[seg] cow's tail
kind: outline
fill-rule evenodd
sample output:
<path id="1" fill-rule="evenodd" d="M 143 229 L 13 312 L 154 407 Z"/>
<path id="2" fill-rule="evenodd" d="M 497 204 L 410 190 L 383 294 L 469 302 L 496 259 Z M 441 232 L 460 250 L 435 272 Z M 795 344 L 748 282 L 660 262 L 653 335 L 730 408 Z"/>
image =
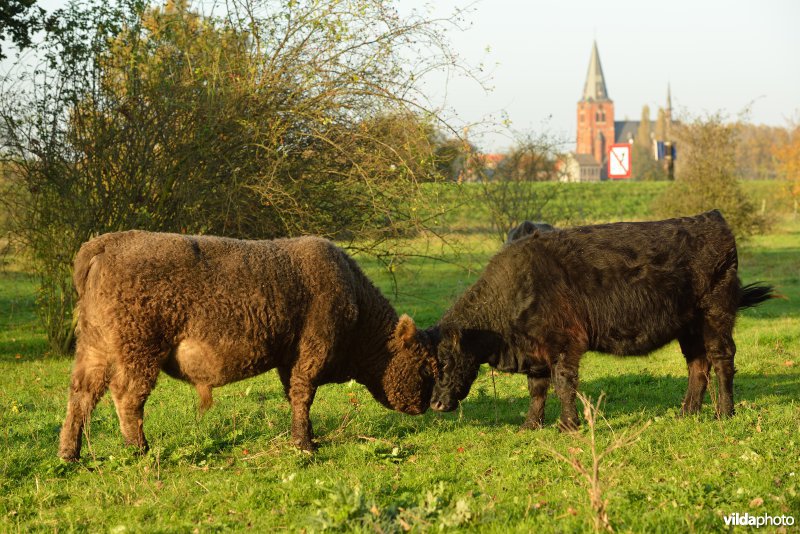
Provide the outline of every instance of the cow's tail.
<path id="1" fill-rule="evenodd" d="M 767 300 L 781 297 L 774 292 L 774 287 L 761 282 L 757 282 L 741 287 L 738 308 L 740 309 L 754 307 Z"/>

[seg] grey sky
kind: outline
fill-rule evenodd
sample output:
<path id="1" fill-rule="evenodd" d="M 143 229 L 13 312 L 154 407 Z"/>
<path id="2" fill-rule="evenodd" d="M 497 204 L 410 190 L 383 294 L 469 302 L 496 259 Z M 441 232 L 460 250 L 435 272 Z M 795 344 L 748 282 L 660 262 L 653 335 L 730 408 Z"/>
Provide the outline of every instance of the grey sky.
<path id="1" fill-rule="evenodd" d="M 609 95 L 615 103 L 616 119 L 639 119 L 643 105 L 649 105 L 653 116 L 665 100 L 668 82 L 672 86 L 673 106 L 678 116 L 723 110 L 734 117 L 749 106 L 749 118 L 753 123 L 784 126 L 800 113 L 800 0 L 673 0 L 669 2 L 564 0 L 553 1 L 485 0 L 471 4 L 467 30 L 449 32 L 453 49 L 470 64 L 485 64 L 492 90 L 487 93 L 472 81 L 456 77 L 447 81 L 443 75 L 430 76 L 425 82 L 425 90 L 435 105 L 443 105 L 457 115 L 454 125 L 483 122 L 497 125 L 506 115 L 515 131 L 547 132 L 574 144 L 576 103 L 581 96 L 593 39 L 597 41 Z M 443 17 L 467 2 L 412 0 L 397 0 L 402 13 L 417 8 Z M 498 131 L 499 126 L 473 126 L 469 135 L 485 149 L 498 151 L 511 143 L 507 135 L 490 133 L 481 137 L 481 132 Z M 65 4 L 65 0 L 41 0 L 41 4 L 48 8 Z"/>
<path id="2" fill-rule="evenodd" d="M 603 70 L 617 119 L 639 119 L 643 105 L 649 105 L 654 118 L 657 108 L 665 103 L 667 84 L 671 84 L 674 110 L 694 114 L 722 110 L 734 117 L 750 105 L 750 120 L 755 123 L 783 126 L 800 112 L 800 1 L 792 0 L 739 1 L 673 0 L 669 2 L 568 0 L 558 1 L 484 0 L 473 5 L 472 26 L 464 32 L 451 34 L 453 47 L 472 63 L 484 62 L 493 74 L 491 84 L 494 89 L 488 95 L 466 80 L 451 80 L 447 87 L 447 104 L 468 122 L 506 111 L 514 129 L 540 131 L 544 128 L 574 143 L 576 103 L 582 92 L 593 39 L 597 40 Z M 442 79 L 428 79 L 428 92 L 438 100 L 444 95 Z M 509 144 L 502 136 L 492 135 L 484 140 L 485 148 L 496 149 Z M 400 0 L 404 10 L 431 4 L 420 0 Z M 434 13 L 448 13 L 456 2 L 438 1 Z"/>

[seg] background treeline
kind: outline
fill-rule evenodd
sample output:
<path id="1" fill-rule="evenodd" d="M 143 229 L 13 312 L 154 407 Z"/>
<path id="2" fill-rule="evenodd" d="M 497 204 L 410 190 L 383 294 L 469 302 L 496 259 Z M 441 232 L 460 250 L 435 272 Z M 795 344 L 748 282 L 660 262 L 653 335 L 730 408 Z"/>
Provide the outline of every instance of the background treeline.
<path id="1" fill-rule="evenodd" d="M 428 104 L 418 82 L 430 71 L 443 68 L 470 74 L 447 44 L 447 31 L 458 26 L 459 17 L 438 21 L 416 13 L 401 17 L 390 0 L 250 0 L 227 3 L 218 15 L 204 14 L 187 0 L 86 0 L 48 14 L 33 8 L 9 15 L 16 47 L 34 47 L 33 59 L 23 57 L 0 80 L 0 223 L 18 255 L 26 257 L 39 282 L 38 309 L 54 353 L 69 352 L 73 334 L 71 264 L 80 244 L 100 233 L 133 228 L 260 239 L 316 233 L 338 240 L 349 249 L 369 251 L 387 263 L 408 249 L 403 238 L 461 232 L 490 232 L 502 241 L 509 229 L 525 219 L 544 220 L 558 225 L 691 214 L 720 207 L 740 237 L 762 230 L 777 206 L 795 206 L 800 192 L 800 137 L 797 126 L 770 128 L 728 122 L 718 115 L 680 118 L 672 130 L 679 147 L 675 182 L 667 185 L 662 165 L 652 159 L 649 128 L 642 128 L 634 153 L 636 178 L 654 184 L 562 184 L 564 142 L 544 132 L 522 134 L 502 158 L 486 154 L 457 135 Z M 764 203 L 740 188 L 741 177 L 780 178 L 783 185 Z M 662 111 L 652 133 L 664 129 Z"/>
<path id="2" fill-rule="evenodd" d="M 745 180 L 756 180 L 773 179 L 785 177 L 782 167 L 787 158 L 783 148 L 792 143 L 797 124 L 790 122 L 786 127 L 751 124 L 744 119 L 740 118 L 732 121 L 723 121 L 732 127 L 731 135 L 717 141 L 729 144 L 733 152 L 733 168 L 737 178 Z M 683 139 L 685 127 L 697 122 L 698 117 L 676 116 L 667 134 L 665 109 L 659 108 L 655 120 L 650 120 L 651 113 L 649 106 L 643 106 L 638 131 L 634 140 L 632 178 L 636 180 L 666 180 L 667 176 L 663 165 L 654 159 L 653 139 L 663 140 L 668 137 L 673 141 L 678 142 L 677 155 L 679 161 L 684 155 L 684 143 L 691 140 Z"/>

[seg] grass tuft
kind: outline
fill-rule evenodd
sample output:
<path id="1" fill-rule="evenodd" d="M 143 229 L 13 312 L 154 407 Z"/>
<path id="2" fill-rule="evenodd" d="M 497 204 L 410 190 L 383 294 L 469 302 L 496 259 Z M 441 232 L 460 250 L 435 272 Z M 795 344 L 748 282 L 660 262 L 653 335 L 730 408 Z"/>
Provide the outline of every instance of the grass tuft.
<path id="1" fill-rule="evenodd" d="M 548 398 L 545 429 L 518 432 L 529 403 L 525 377 L 483 370 L 459 412 L 411 417 L 383 409 L 362 386 L 350 383 L 321 387 L 311 411 L 321 448 L 314 456 L 298 452 L 289 439 L 290 411 L 275 372 L 215 390 L 215 405 L 201 418 L 194 388 L 163 375 L 145 408 L 145 426 L 152 450 L 142 457 L 123 447 L 112 402 L 106 395 L 92 415 L 91 448 L 78 463 L 66 464 L 56 458 L 59 428 L 64 418 L 71 361 L 45 358 L 46 344 L 33 312 L 34 282 L 21 271 L 0 271 L 0 505 L 0 531 L 164 531 L 168 532 L 246 530 L 434 531 L 445 530 L 574 532 L 593 531 L 597 512 L 587 501 L 587 488 L 571 465 L 556 460 L 542 448 L 550 448 L 569 458 L 570 448 L 583 447 L 575 435 L 557 431 L 558 399 Z M 599 452 L 619 433 L 632 432 L 648 419 L 653 422 L 636 442 L 607 456 L 601 466 L 602 503 L 615 532 L 724 531 L 723 516 L 733 512 L 800 516 L 800 239 L 800 223 L 786 223 L 764 236 L 754 237 L 740 248 L 741 278 L 746 282 L 765 280 L 786 296 L 742 313 L 737 325 L 736 417 L 718 421 L 708 396 L 699 416 L 677 417 L 686 386 L 686 365 L 675 343 L 644 357 L 619 358 L 600 354 L 588 354 L 582 363 L 580 391 L 595 400 L 605 391 L 604 424 L 596 427 Z M 402 290 L 393 302 L 399 311 L 411 314 L 422 328 L 435 322 L 456 295 L 466 288 L 499 245 L 484 234 L 461 236 L 461 255 L 450 264 L 410 258 L 392 273 L 365 259 L 362 264 L 387 295 L 392 295 L 392 275 Z"/>

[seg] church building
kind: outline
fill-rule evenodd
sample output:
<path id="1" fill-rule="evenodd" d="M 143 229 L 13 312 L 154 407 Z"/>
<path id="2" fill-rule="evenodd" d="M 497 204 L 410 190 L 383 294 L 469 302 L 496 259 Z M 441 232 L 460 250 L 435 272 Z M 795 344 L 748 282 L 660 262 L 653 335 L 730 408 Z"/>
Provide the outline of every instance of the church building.
<path id="1" fill-rule="evenodd" d="M 577 130 L 576 153 L 592 155 L 597 163 L 604 165 L 607 147 L 615 142 L 614 102 L 609 98 L 600 60 L 596 42 L 594 42 L 582 98 L 578 103 L 577 110 Z"/>
<path id="2" fill-rule="evenodd" d="M 636 137 L 641 121 L 615 121 L 614 102 L 609 97 L 596 42 L 593 42 L 588 70 L 581 100 L 577 103 L 577 134 L 575 154 L 570 155 L 571 164 L 579 172 L 570 172 L 567 181 L 585 181 L 606 178 L 607 170 L 607 157 L 609 146 L 616 143 L 632 143 Z M 671 97 L 668 88 L 667 105 L 665 112 L 668 129 L 671 121 Z M 599 174 L 595 171 L 599 166 Z"/>

